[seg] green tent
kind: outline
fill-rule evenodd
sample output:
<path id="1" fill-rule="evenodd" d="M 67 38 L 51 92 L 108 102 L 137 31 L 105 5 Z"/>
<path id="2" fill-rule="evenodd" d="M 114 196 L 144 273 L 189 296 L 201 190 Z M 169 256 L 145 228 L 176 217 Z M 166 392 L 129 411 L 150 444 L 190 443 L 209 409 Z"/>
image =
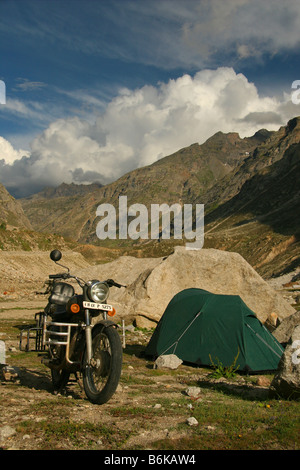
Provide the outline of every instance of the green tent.
<path id="1" fill-rule="evenodd" d="M 233 364 L 235 360 L 239 371 L 255 372 L 276 370 L 280 359 L 284 350 L 280 344 L 258 319 L 253 311 L 249 309 L 240 297 L 236 295 L 217 295 L 201 289 L 191 288 L 182 291 L 175 295 L 168 305 L 151 338 L 145 352 L 147 356 L 156 357 L 167 354 L 174 354 L 185 362 L 209 366 L 218 362 L 227 367 Z"/>

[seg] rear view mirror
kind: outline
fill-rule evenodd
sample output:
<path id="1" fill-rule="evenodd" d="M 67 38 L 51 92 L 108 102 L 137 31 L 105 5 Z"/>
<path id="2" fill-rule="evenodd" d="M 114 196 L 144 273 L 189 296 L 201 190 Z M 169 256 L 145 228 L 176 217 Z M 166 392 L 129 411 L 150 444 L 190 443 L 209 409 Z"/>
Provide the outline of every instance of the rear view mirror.
<path id="1" fill-rule="evenodd" d="M 50 254 L 50 257 L 52 261 L 56 262 L 60 260 L 62 256 L 62 252 L 61 254 L 60 250 L 54 249 L 56 250 L 52 250 Z"/>

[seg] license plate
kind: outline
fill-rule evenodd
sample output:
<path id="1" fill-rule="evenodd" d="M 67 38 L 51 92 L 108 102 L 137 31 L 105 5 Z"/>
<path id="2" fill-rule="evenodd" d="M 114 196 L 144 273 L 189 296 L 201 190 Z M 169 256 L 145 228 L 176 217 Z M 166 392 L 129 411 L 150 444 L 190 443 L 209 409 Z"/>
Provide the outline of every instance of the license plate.
<path id="1" fill-rule="evenodd" d="M 98 303 L 83 301 L 83 306 L 84 308 L 102 310 L 109 311 L 113 311 L 113 307 L 111 305 L 107 304 Z"/>

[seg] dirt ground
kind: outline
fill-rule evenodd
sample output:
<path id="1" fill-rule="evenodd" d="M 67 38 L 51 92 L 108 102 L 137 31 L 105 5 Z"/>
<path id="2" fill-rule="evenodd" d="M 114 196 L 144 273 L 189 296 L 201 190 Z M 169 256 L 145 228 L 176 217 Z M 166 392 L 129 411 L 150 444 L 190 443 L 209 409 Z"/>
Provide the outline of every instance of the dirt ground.
<path id="1" fill-rule="evenodd" d="M 19 352 L 19 336 L 21 329 L 33 323 L 34 314 L 45 306 L 45 297 L 34 294 L 35 279 L 24 285 L 11 284 L 11 291 L 2 292 L 0 302 L 0 339 L 6 344 L 6 363 L 11 369 L 11 377 L 0 382 L 0 449 L 23 450 L 89 450 L 176 449 L 193 448 L 222 449 L 239 449 L 249 445 L 249 437 L 254 433 L 253 448 L 264 449 L 300 448 L 294 439 L 285 443 L 272 438 L 268 440 L 265 436 L 271 424 L 266 425 L 266 415 L 261 415 L 251 426 L 244 423 L 235 428 L 234 413 L 240 413 L 241 406 L 247 407 L 244 412 L 252 416 L 254 409 L 260 413 L 268 413 L 268 383 L 273 377 L 267 377 L 267 384 L 259 383 L 257 377 L 249 378 L 238 375 L 234 380 L 211 379 L 211 370 L 182 365 L 176 370 L 154 370 L 152 362 L 142 355 L 153 331 L 137 330 L 126 331 L 126 345 L 124 349 L 122 373 L 120 384 L 115 394 L 108 403 L 100 406 L 89 403 L 79 383 L 73 377 L 63 394 L 54 394 L 49 369 L 44 366 L 36 353 Z M 196 397 L 187 396 L 186 389 L 191 386 L 201 387 L 201 394 Z M 198 422 L 194 427 L 188 423 L 188 419 L 196 415 Z M 220 413 L 224 418 L 223 424 L 218 423 Z M 276 287 L 282 290 L 282 281 Z"/>
<path id="2" fill-rule="evenodd" d="M 195 369 L 181 365 L 180 372 L 154 372 L 153 363 L 139 357 L 151 334 L 138 331 L 126 333 L 126 346 L 124 350 L 122 376 L 116 393 L 108 403 L 100 406 L 92 404 L 87 400 L 80 384 L 72 377 L 63 394 L 54 394 L 49 369 L 42 365 L 36 353 L 19 353 L 18 338 L 13 329 L 19 330 L 31 322 L 33 315 L 33 302 L 28 302 L 25 309 L 24 301 L 5 302 L 5 313 L 1 311 L 1 316 L 7 328 L 2 328 L 9 333 L 0 333 L 0 339 L 6 340 L 7 362 L 10 366 L 12 377 L 6 381 L 2 380 L 0 387 L 1 402 L 0 407 L 0 447 L 13 450 L 64 449 L 123 449 L 126 441 L 126 449 L 135 448 L 145 448 L 153 441 L 166 438 L 179 439 L 182 433 L 176 429 L 177 425 L 185 422 L 189 415 L 187 406 L 190 399 L 184 396 L 188 378 L 192 381 L 196 379 Z M 184 413 L 175 414 L 165 410 L 163 404 L 165 400 L 170 407 L 184 408 Z M 72 422 L 72 431 L 66 431 L 65 426 Z M 46 429 L 50 422 L 54 425 L 52 430 Z M 35 301 L 36 307 L 40 307 L 40 301 Z M 186 405 L 179 402 L 187 400 Z M 45 430 L 41 437 L 41 428 Z"/>

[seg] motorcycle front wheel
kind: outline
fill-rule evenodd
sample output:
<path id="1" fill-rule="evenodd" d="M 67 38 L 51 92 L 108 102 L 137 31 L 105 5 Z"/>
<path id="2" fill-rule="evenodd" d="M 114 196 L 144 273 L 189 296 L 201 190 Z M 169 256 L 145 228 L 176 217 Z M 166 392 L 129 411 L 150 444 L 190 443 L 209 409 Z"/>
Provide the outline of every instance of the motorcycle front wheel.
<path id="1" fill-rule="evenodd" d="M 116 329 L 112 326 L 104 329 L 93 331 L 92 344 L 92 357 L 90 365 L 87 362 L 87 352 L 85 350 L 83 366 L 83 385 L 87 397 L 92 403 L 99 404 L 104 404 L 112 397 L 118 385 L 121 373 L 122 363 L 122 347 L 119 335 Z"/>

